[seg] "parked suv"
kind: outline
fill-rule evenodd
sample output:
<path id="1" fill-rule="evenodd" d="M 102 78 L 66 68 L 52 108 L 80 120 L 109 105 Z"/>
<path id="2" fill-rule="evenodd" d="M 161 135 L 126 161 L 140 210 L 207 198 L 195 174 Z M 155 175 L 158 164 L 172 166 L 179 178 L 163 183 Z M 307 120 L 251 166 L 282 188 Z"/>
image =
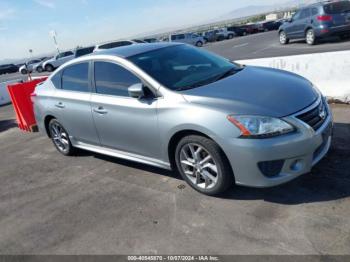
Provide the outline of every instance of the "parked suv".
<path id="1" fill-rule="evenodd" d="M 63 64 L 75 58 L 74 52 L 72 51 L 68 51 L 60 53 L 59 54 L 43 63 L 42 67 L 46 70 L 45 71 L 51 72 Z"/>
<path id="2" fill-rule="evenodd" d="M 332 115 L 325 99 L 310 81 L 291 73 L 269 68 L 243 66 L 199 48 L 177 43 L 161 43 L 134 45 L 107 50 L 68 62 L 36 88 L 32 96 L 36 120 L 40 131 L 48 135 L 59 152 L 69 156 L 78 148 L 168 169 L 177 169 L 185 181 L 191 186 L 204 194 L 213 195 L 223 192 L 234 184 L 256 187 L 269 187 L 288 182 L 307 172 L 324 157 L 331 145 Z"/>
<path id="3" fill-rule="evenodd" d="M 177 42 L 189 44 L 194 45 L 198 47 L 202 47 L 205 42 L 205 39 L 197 34 L 191 33 L 186 33 L 182 34 L 175 34 L 170 36 L 170 41 L 173 42 Z"/>
<path id="4" fill-rule="evenodd" d="M 294 16 L 280 27 L 279 32 L 279 40 L 282 45 L 288 44 L 290 39 L 306 39 L 307 44 L 314 45 L 319 39 L 330 36 L 338 36 L 345 39 L 350 33 L 350 1 L 339 1 L 335 2 L 324 2 L 311 5 L 297 11 Z"/>

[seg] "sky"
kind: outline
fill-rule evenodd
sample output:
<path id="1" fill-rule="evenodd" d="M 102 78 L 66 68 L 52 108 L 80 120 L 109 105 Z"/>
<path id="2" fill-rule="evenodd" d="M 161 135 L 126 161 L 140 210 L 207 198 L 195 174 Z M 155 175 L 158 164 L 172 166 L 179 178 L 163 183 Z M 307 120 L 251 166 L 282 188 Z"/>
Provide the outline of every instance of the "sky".
<path id="1" fill-rule="evenodd" d="M 33 55 L 38 55 L 55 51 L 55 46 L 49 32 L 54 29 L 57 33 L 57 38 L 60 49 L 66 49 L 113 40 L 131 37 L 137 35 L 167 28 L 171 29 L 195 24 L 209 20 L 239 8 L 250 5 L 266 5 L 281 2 L 277 0 L 0 0 L 0 60 L 24 58 L 29 56 L 29 49 L 33 49 Z"/>

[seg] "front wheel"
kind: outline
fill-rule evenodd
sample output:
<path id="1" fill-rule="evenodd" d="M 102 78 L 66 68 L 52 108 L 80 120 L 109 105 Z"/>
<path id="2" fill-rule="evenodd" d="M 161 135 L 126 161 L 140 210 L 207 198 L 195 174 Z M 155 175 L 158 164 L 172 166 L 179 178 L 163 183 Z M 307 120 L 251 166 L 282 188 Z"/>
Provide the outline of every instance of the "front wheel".
<path id="1" fill-rule="evenodd" d="M 316 37 L 313 29 L 309 29 L 308 31 L 307 29 L 306 36 L 306 41 L 308 45 L 315 45 L 316 43 Z"/>
<path id="2" fill-rule="evenodd" d="M 232 39 L 234 36 L 231 34 L 229 34 L 228 37 L 228 39 Z"/>
<path id="3" fill-rule="evenodd" d="M 289 43 L 289 40 L 286 33 L 284 32 L 286 31 L 281 31 L 279 34 L 279 36 L 280 44 L 285 45 Z"/>
<path id="4" fill-rule="evenodd" d="M 67 132 L 64 128 L 56 119 L 52 119 L 49 123 L 49 130 L 51 139 L 53 143 L 57 149 L 60 153 L 66 156 L 72 155 L 75 153 L 75 149 L 72 145 L 70 141 L 69 136 Z"/>
<path id="5" fill-rule="evenodd" d="M 202 47 L 203 46 L 203 42 L 199 41 L 195 44 L 197 47 Z"/>
<path id="6" fill-rule="evenodd" d="M 21 72 L 21 74 L 25 75 L 26 74 L 29 72 L 25 69 L 22 69 Z"/>
<path id="7" fill-rule="evenodd" d="M 234 184 L 234 178 L 232 170 L 226 157 L 220 147 L 213 141 L 205 137 L 195 135 L 191 135 L 183 138 L 178 144 L 176 149 L 175 156 L 176 165 L 179 172 L 185 181 L 194 189 L 204 194 L 213 196 L 225 192 L 228 188 Z"/>
<path id="8" fill-rule="evenodd" d="M 43 68 L 40 66 L 41 67 L 37 67 L 37 69 L 36 69 L 38 73 L 42 73 L 43 72 Z"/>

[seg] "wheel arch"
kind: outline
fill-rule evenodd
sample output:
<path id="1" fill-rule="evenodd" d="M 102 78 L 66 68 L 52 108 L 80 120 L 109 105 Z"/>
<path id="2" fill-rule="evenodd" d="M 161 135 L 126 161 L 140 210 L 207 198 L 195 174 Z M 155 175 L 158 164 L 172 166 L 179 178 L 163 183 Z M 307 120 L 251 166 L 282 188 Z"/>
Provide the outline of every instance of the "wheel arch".
<path id="1" fill-rule="evenodd" d="M 176 169 L 175 154 L 177 145 L 180 141 L 183 138 L 187 136 L 194 135 L 202 136 L 211 140 L 215 142 L 221 150 L 228 163 L 230 164 L 231 170 L 233 170 L 230 162 L 227 157 L 225 152 L 219 143 L 209 135 L 202 131 L 200 131 L 193 129 L 183 129 L 185 130 L 180 130 L 173 134 L 170 139 L 168 143 L 167 149 L 168 157 L 170 165 L 173 170 Z"/>
<path id="2" fill-rule="evenodd" d="M 49 129 L 49 124 L 52 119 L 56 119 L 56 117 L 50 114 L 46 116 L 45 115 L 44 122 L 45 131 L 48 137 L 51 138 L 50 132 Z"/>

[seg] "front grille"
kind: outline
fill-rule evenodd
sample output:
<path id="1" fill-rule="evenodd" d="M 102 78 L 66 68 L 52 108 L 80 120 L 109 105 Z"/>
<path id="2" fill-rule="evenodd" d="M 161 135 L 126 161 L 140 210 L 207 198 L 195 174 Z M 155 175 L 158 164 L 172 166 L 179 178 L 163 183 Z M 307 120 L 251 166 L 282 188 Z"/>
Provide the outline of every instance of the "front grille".
<path id="1" fill-rule="evenodd" d="M 327 118 L 328 117 L 328 113 L 325 105 L 322 99 L 321 102 L 314 108 L 307 112 L 296 116 L 296 117 L 310 126 L 316 131 L 321 127 Z"/>

